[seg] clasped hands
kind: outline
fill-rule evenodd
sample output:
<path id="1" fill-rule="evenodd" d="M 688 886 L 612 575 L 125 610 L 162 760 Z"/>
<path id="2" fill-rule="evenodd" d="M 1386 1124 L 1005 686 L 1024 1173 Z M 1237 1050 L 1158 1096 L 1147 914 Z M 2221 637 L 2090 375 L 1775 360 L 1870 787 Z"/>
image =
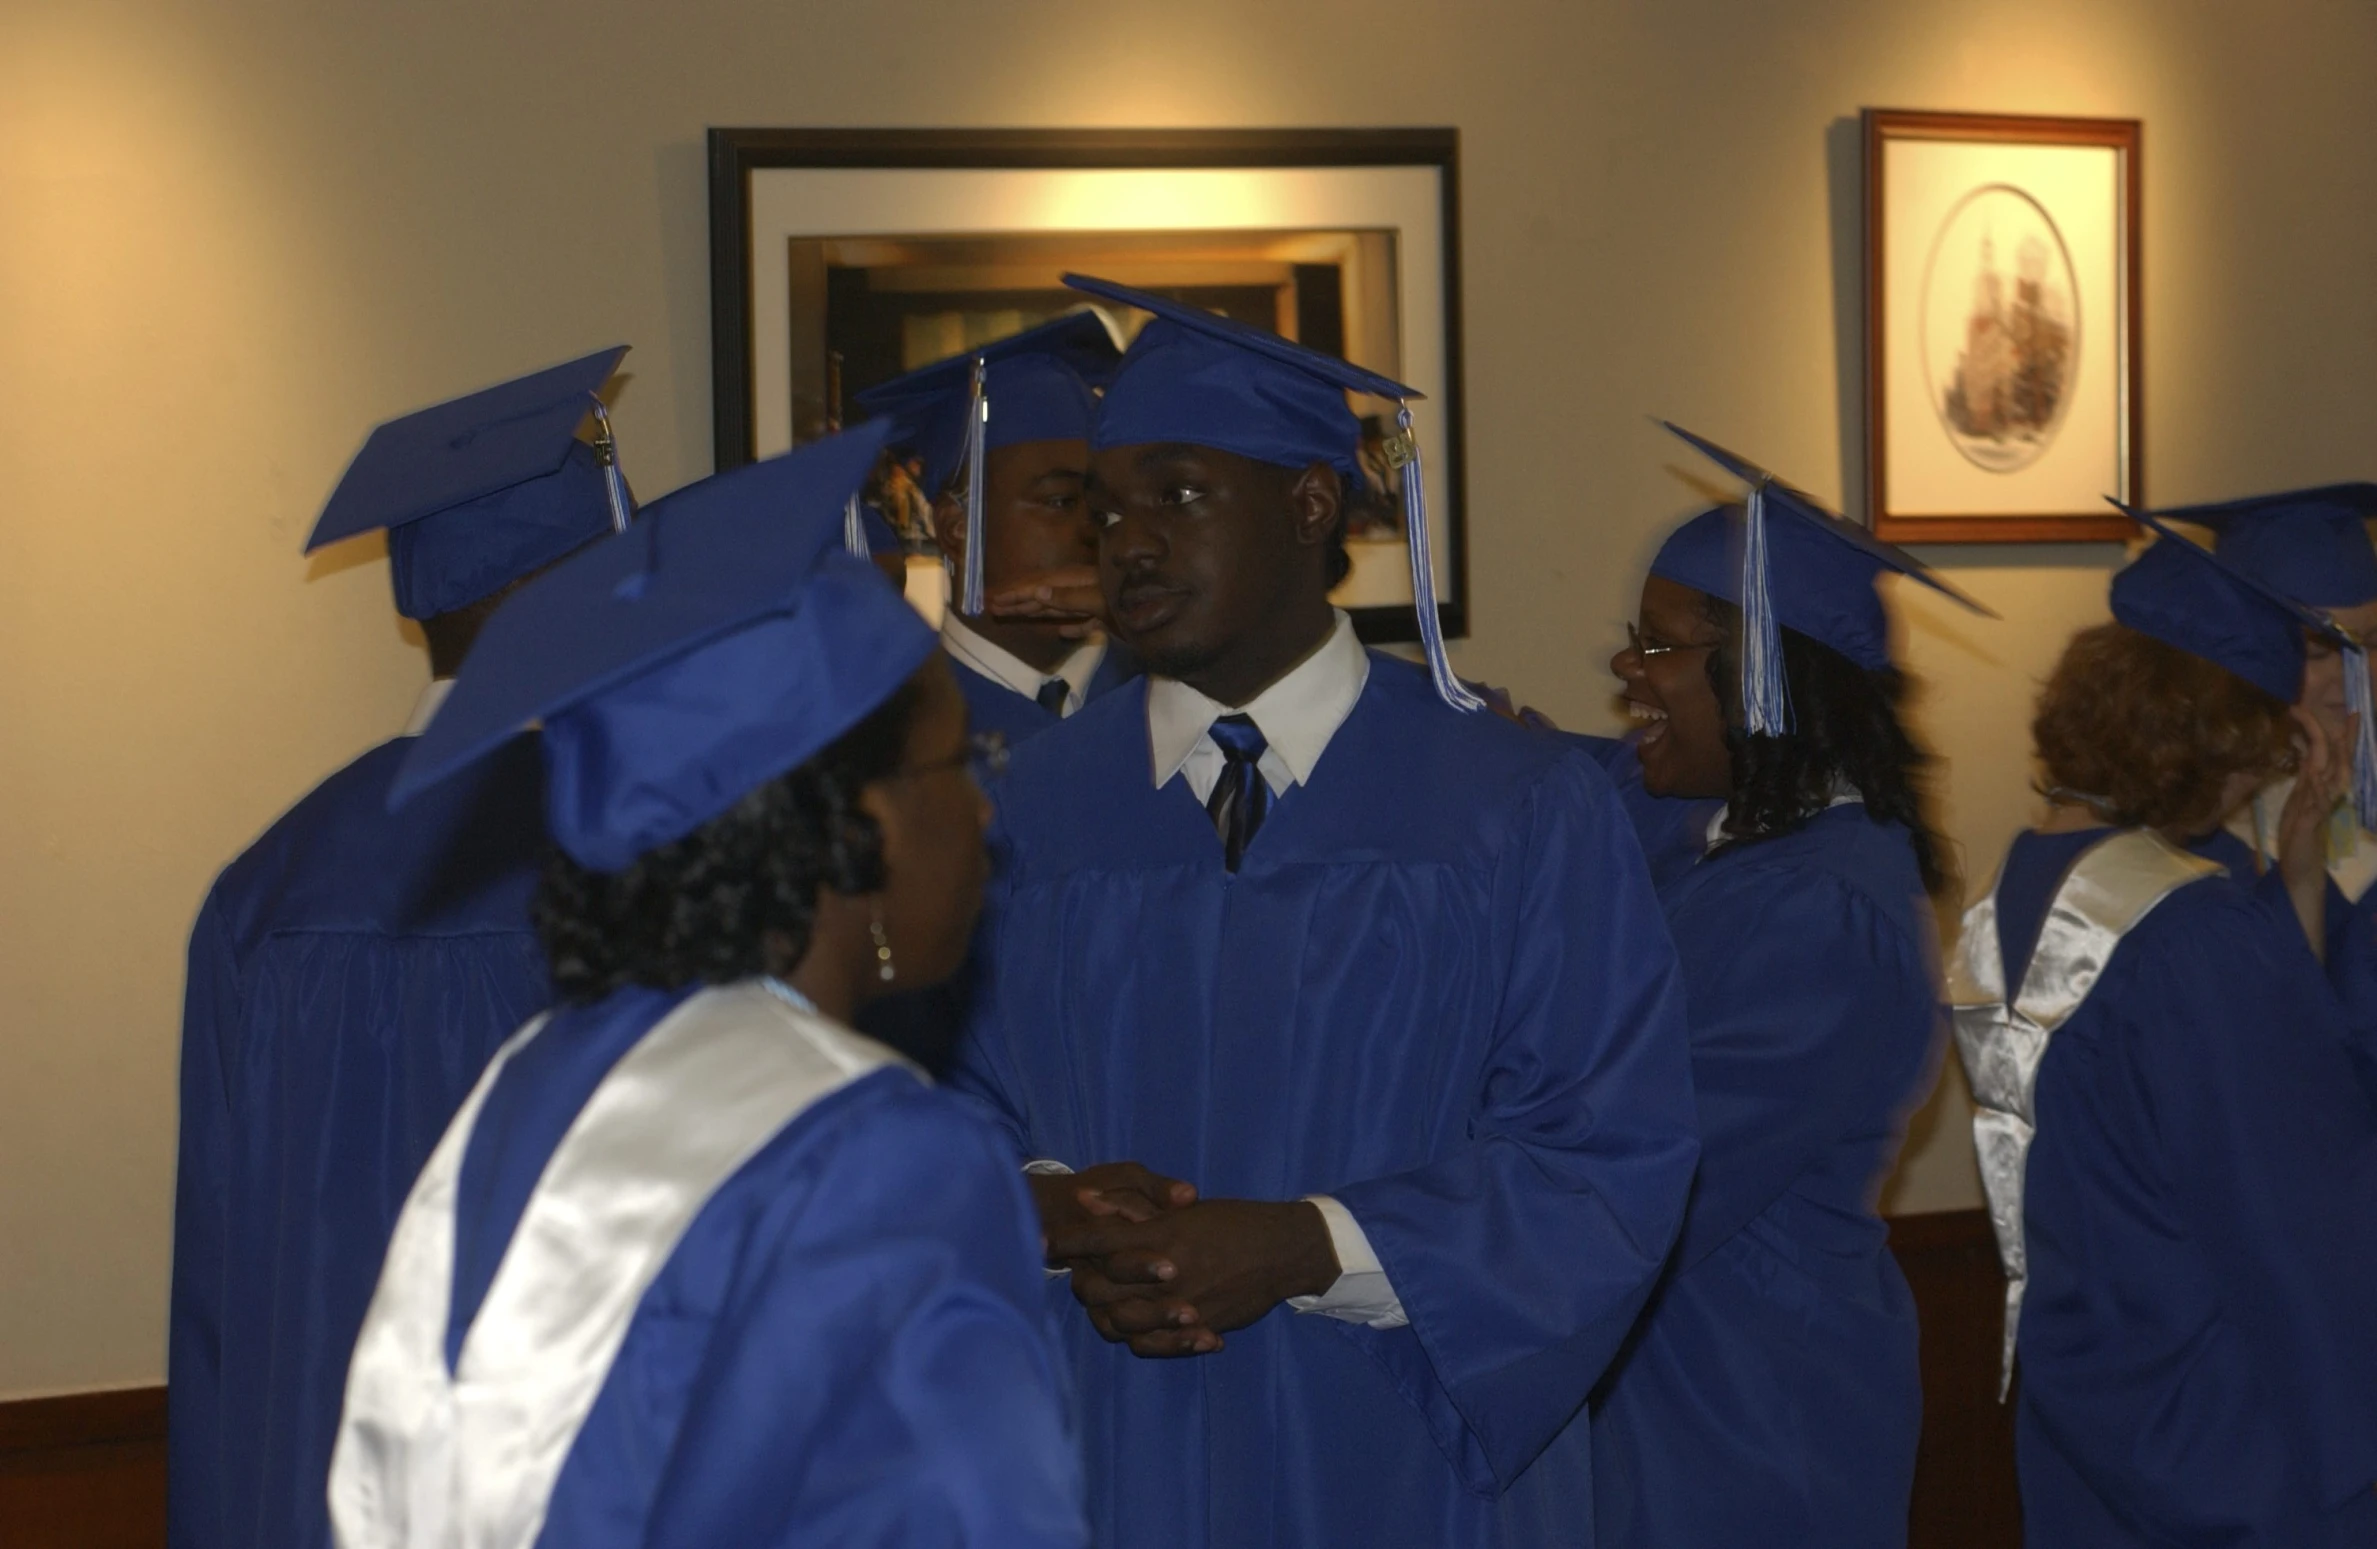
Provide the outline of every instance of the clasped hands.
<path id="1" fill-rule="evenodd" d="M 1072 1292 L 1101 1336 L 1147 1358 L 1210 1354 L 1223 1348 L 1223 1333 L 1253 1323 L 1289 1297 L 1324 1294 L 1336 1281 L 1340 1269 L 1325 1219 L 1312 1203 L 1199 1198 L 1193 1185 L 1161 1176 L 1134 1162 L 1120 1161 L 1069 1174 L 1034 1174 L 1029 1178 L 1042 1223 L 1044 1254 L 1049 1267 L 1070 1270 Z"/>

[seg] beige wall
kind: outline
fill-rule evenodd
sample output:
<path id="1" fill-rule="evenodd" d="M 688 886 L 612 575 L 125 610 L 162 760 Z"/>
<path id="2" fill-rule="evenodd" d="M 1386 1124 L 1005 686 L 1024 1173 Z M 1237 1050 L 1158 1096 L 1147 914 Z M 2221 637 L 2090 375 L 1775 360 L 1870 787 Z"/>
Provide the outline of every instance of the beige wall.
<path id="1" fill-rule="evenodd" d="M 1854 153 L 1839 124 L 1863 105 L 2138 115 L 2147 120 L 2147 396 L 2153 491 L 2174 498 L 2370 471 L 2377 13 L 2362 3 L 1597 0 L 1207 0 L 1203 3 L 668 3 L 318 5 L 0 0 L 0 937 L 0 1396 L 158 1379 L 162 1365 L 181 937 L 212 871 L 308 784 L 397 725 L 425 669 L 389 612 L 379 564 L 298 559 L 306 525 L 367 424 L 396 410 L 621 338 L 637 345 L 617 420 L 631 471 L 648 493 L 706 471 L 709 409 L 702 128 L 711 124 L 1457 124 L 1464 133 L 1476 634 L 1461 663 L 1581 725 L 1606 719 L 1603 661 L 1655 530 L 1693 499 L 1652 411 L 1701 427 L 1830 495 L 1847 482 L 1839 242 Z M 1991 628 L 1924 607 L 1910 626 L 1955 830 L 1980 875 L 2024 810 L 2021 724 L 2030 682 L 2099 600 L 2108 551 L 1943 554 L 2008 620 Z M 1899 1203 L 1935 1207 L 1971 1200 L 1969 1157 L 1952 1116 L 1923 1123 Z"/>

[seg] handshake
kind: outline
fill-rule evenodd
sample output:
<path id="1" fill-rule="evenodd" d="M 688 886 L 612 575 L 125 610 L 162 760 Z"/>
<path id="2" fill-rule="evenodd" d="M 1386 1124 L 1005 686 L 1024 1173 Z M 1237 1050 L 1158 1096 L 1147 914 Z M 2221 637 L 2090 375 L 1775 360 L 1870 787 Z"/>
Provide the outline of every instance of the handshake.
<path id="1" fill-rule="evenodd" d="M 1325 1219 L 1312 1203 L 1200 1198 L 1193 1184 L 1160 1176 L 1135 1162 L 1115 1162 L 1067 1174 L 1035 1173 L 1028 1176 L 1041 1221 L 1044 1255 L 1049 1268 L 1070 1271 L 1072 1292 L 1101 1336 L 1148 1358 L 1206 1355 L 1223 1349 L 1223 1333 L 1251 1324 L 1291 1297 L 1324 1294 L 1341 1272 Z"/>

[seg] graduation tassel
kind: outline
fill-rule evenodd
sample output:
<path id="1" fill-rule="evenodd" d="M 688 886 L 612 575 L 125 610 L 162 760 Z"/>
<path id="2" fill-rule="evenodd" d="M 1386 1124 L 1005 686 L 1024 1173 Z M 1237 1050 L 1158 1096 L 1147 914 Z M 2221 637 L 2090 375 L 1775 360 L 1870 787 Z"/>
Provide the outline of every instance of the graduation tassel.
<path id="1" fill-rule="evenodd" d="M 1398 402 L 1397 435 L 1389 447 L 1390 461 L 1400 472 L 1415 612 L 1430 673 L 1439 696 L 1455 710 L 1471 712 L 1486 708 L 1486 702 L 1454 676 L 1448 658 L 1437 603 L 1421 458 L 1408 404 Z"/>
<path id="2" fill-rule="evenodd" d="M 982 546 L 986 432 L 989 409 L 986 396 L 986 361 L 978 355 L 973 366 L 965 445 L 965 549 L 959 611 L 966 616 L 980 615 L 984 606 Z"/>
<path id="3" fill-rule="evenodd" d="M 871 557 L 861 515 L 859 493 L 854 490 L 848 497 L 845 504 L 843 528 L 843 539 L 846 551 L 854 557 L 864 560 Z"/>
<path id="4" fill-rule="evenodd" d="M 1769 589 L 1765 482 L 1753 483 L 1748 496 L 1743 549 L 1741 585 L 1743 633 L 1741 687 L 1745 728 L 1752 735 L 1784 735 L 1792 731 L 1793 721 L 1777 623 Z"/>
<path id="5" fill-rule="evenodd" d="M 2351 790 L 2353 807 L 2363 828 L 2377 828 L 2377 715 L 2372 714 L 2372 683 L 2367 651 L 2356 643 L 2343 646 L 2348 705 L 2358 718 L 2358 732 L 2351 754 L 2353 761 Z"/>
<path id="6" fill-rule="evenodd" d="M 596 424 L 596 437 L 593 447 L 603 477 L 605 492 L 614 532 L 625 531 L 635 512 L 619 464 L 616 444 L 605 407 L 598 397 L 594 397 L 592 411 Z"/>

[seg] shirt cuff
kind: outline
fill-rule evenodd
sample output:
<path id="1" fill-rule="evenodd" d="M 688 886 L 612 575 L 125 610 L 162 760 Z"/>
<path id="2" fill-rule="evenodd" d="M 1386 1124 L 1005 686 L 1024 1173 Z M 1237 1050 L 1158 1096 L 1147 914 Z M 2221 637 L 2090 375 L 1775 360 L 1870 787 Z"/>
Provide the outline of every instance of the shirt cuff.
<path id="1" fill-rule="evenodd" d="M 1305 1197 L 1323 1215 L 1340 1268 L 1340 1276 L 1324 1294 L 1289 1298 L 1287 1305 L 1297 1313 L 1317 1313 L 1382 1330 L 1407 1325 L 1408 1317 L 1361 1225 L 1340 1202 L 1326 1194 Z"/>
<path id="2" fill-rule="evenodd" d="M 1021 1170 L 1028 1175 L 1071 1175 L 1075 1170 L 1068 1165 L 1053 1159 L 1042 1158 L 1025 1161 Z M 1070 1271 L 1068 1267 L 1048 1267 L 1044 1265 L 1044 1276 L 1049 1279 L 1059 1278 L 1069 1275 Z"/>

